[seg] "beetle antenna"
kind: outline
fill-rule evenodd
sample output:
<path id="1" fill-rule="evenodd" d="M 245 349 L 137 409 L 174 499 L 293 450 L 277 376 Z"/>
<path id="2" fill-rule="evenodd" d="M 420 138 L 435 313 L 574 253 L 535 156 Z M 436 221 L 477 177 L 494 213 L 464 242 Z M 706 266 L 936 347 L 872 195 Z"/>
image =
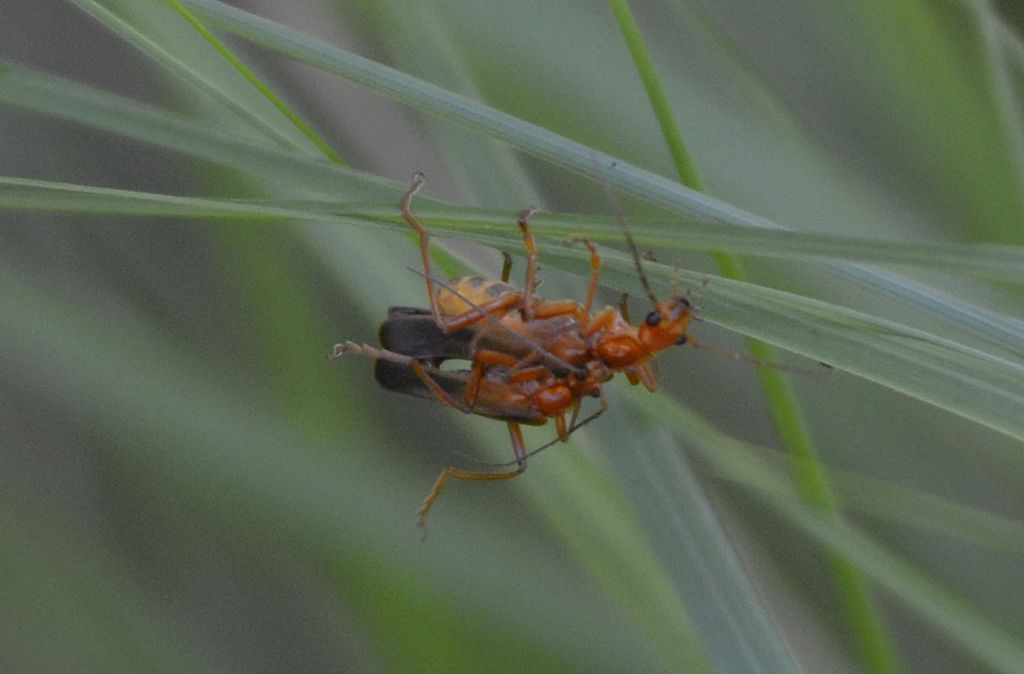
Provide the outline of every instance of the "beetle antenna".
<path id="1" fill-rule="evenodd" d="M 644 271 L 641 260 L 641 255 L 632 235 L 620 201 L 617 195 L 608 182 L 602 175 L 601 185 L 607 200 L 611 206 L 621 227 L 628 246 L 644 291 L 654 307 L 658 306 L 658 300 L 652 290 L 648 279 Z"/>
<path id="2" fill-rule="evenodd" d="M 498 463 L 486 462 L 456 450 L 449 450 L 455 455 L 474 464 L 491 468 L 512 467 L 518 465 L 516 461 Z M 605 409 L 603 408 L 594 412 L 580 421 L 572 425 L 568 430 L 568 434 L 571 434 L 580 428 L 602 415 Z M 539 447 L 529 451 L 524 458 L 531 458 L 540 453 L 550 448 L 563 442 L 561 438 L 555 437 L 554 439 Z"/>
<path id="3" fill-rule="evenodd" d="M 737 361 L 748 363 L 757 367 L 812 376 L 831 376 L 834 372 L 834 367 L 822 361 L 817 368 L 809 368 L 767 361 L 717 345 L 695 340 L 691 338 L 687 342 L 696 348 Z"/>

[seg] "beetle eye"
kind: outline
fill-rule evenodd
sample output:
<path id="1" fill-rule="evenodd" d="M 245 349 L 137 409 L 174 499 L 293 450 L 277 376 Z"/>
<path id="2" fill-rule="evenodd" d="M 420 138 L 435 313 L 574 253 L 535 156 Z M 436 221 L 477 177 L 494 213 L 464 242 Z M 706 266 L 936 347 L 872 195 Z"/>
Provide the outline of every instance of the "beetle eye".
<path id="1" fill-rule="evenodd" d="M 662 317 L 659 311 L 656 310 L 651 312 L 647 315 L 645 319 L 645 323 L 650 326 L 656 326 L 662 321 Z"/>
<path id="2" fill-rule="evenodd" d="M 675 343 L 678 345 L 683 345 L 687 343 L 688 339 L 687 335 L 683 334 L 677 339 Z"/>

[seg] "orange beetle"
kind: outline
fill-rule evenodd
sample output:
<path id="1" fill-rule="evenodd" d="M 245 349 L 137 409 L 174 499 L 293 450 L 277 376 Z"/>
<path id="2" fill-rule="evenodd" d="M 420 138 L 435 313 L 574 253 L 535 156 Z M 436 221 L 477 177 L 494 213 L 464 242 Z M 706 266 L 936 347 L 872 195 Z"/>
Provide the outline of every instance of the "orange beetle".
<path id="1" fill-rule="evenodd" d="M 501 281 L 469 276 L 444 283 L 433 278 L 428 233 L 412 212 L 410 203 L 423 184 L 423 174 L 418 172 L 400 202 L 402 217 L 419 236 L 429 310 L 393 306 L 380 331 L 382 348 L 348 342 L 334 346 L 333 358 L 352 352 L 376 359 L 376 380 L 387 390 L 436 399 L 461 411 L 499 419 L 508 423 L 515 459 L 515 469 L 500 471 L 471 471 L 451 466 L 445 468 L 418 510 L 418 526 L 426 527 L 426 516 L 450 477 L 468 480 L 498 480 L 514 478 L 526 470 L 528 456 L 519 424 L 541 425 L 554 418 L 559 439 L 566 440 L 574 429 L 600 415 L 606 408 L 601 385 L 622 371 L 632 384 L 642 383 L 651 392 L 659 386 L 655 370 L 651 367 L 655 354 L 673 345 L 696 342 L 686 333 L 695 311 L 685 294 L 658 301 L 651 291 L 631 237 L 626 235 L 645 289 L 654 306 L 639 326 L 629 324 L 624 295 L 620 310 L 609 306 L 592 315 L 592 305 L 600 278 L 601 260 L 595 245 L 583 238 L 574 239 L 588 248 L 592 272 L 585 302 L 536 298 L 537 249 L 527 222 L 535 209 L 521 210 L 518 220 L 527 253 L 527 267 L 522 291 L 508 285 L 508 263 Z M 577 424 L 581 401 L 586 397 L 598 397 L 601 410 Z M 469 361 L 468 371 L 441 370 L 441 364 L 449 360 Z"/>

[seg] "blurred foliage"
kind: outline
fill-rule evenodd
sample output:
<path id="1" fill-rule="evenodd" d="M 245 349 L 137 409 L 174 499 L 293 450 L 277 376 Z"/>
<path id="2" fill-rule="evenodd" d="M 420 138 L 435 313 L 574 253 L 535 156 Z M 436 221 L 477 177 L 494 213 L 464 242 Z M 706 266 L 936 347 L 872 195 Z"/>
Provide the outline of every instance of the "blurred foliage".
<path id="1" fill-rule="evenodd" d="M 710 195 L 706 201 L 655 180 L 675 172 L 610 10 L 585 2 L 237 2 L 267 20 L 272 46 L 211 0 L 185 2 L 246 65 L 349 164 L 332 163 L 166 2 L 79 1 L 6 6 L 0 29 L 0 148 L 5 176 L 49 183 L 0 182 L 0 416 L 2 420 L 0 666 L 6 671 L 860 671 L 865 667 L 825 559 L 835 554 L 863 573 L 905 671 L 1020 671 L 1024 666 L 1024 550 L 1020 424 L 1024 411 L 1020 285 L 1011 282 L 1024 230 L 1024 48 L 1017 5 L 956 2 L 636 2 L 633 9 Z M 326 361 L 333 342 L 370 341 L 388 306 L 425 304 L 416 245 L 394 225 L 398 196 L 414 169 L 428 172 L 423 212 L 450 213 L 444 271 L 497 273 L 501 260 L 473 240 L 518 254 L 514 210 L 528 203 L 594 218 L 537 217 L 546 297 L 578 297 L 587 284 L 581 253 L 565 249 L 565 227 L 593 227 L 610 241 L 604 301 L 638 285 L 626 258 L 615 253 L 615 209 L 594 177 L 602 152 L 618 159 L 608 181 L 623 190 L 634 231 L 664 265 L 649 265 L 659 293 L 680 264 L 684 281 L 702 289 L 699 340 L 736 348 L 733 327 L 841 368 L 791 377 L 824 460 L 834 471 L 843 519 L 829 522 L 800 503 L 750 364 L 681 349 L 660 360 L 664 389 L 653 396 L 613 381 L 608 414 L 535 460 L 523 478 L 498 484 L 452 484 L 438 503 L 425 544 L 414 529 L 414 510 L 446 461 L 508 460 L 503 425 L 376 389 L 368 360 Z M 875 275 L 872 290 L 784 250 L 787 240 L 814 256 L 880 264 L 911 263 L 932 308 L 906 303 L 910 281 Z M 332 44 L 448 90 L 431 110 L 426 85 L 390 91 L 383 71 L 370 69 L 365 88 L 339 77 Z M 687 235 L 698 250 L 748 253 L 758 288 L 708 276 L 708 259 L 686 250 Z M 712 236 L 714 221 L 742 225 L 746 212 L 812 238 Z M 456 93 L 514 116 L 512 126 L 488 107 L 470 130 Z M 324 58 L 317 68 L 288 59 L 304 48 Z M 572 155 L 574 141 L 592 150 L 596 170 Z M 215 198 L 163 204 L 153 194 Z M 551 439 L 547 427 L 527 434 L 531 447 Z M 440 196 L 487 212 L 448 206 Z"/>

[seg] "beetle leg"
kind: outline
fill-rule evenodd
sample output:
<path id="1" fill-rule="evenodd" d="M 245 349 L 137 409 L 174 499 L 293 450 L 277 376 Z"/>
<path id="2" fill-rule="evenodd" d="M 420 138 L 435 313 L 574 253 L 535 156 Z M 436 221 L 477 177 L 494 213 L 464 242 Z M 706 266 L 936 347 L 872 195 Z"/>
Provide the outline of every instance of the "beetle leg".
<path id="1" fill-rule="evenodd" d="M 574 403 L 567 433 L 566 440 L 577 427 L 577 423 L 581 406 L 581 402 L 578 398 Z"/>
<path id="2" fill-rule="evenodd" d="M 503 260 L 501 279 L 503 283 L 508 283 L 510 276 L 512 265 L 513 263 L 512 258 L 507 252 L 502 252 Z"/>
<path id="3" fill-rule="evenodd" d="M 480 384 L 488 365 L 502 365 L 513 367 L 520 363 L 518 359 L 501 352 L 489 350 L 479 350 L 473 355 L 471 372 L 465 393 L 465 404 L 470 410 L 476 405 Z"/>
<path id="4" fill-rule="evenodd" d="M 583 327 L 582 331 L 583 337 L 588 337 L 601 330 L 607 330 L 612 326 L 620 315 L 615 309 L 608 307 L 589 319 L 587 324 Z"/>
<path id="5" fill-rule="evenodd" d="M 518 216 L 518 224 L 523 234 L 524 244 L 528 254 L 526 271 L 521 301 L 521 305 L 524 319 L 528 322 L 533 316 L 533 295 L 534 295 L 538 256 L 533 236 L 528 227 L 528 221 L 531 215 L 536 211 L 536 207 L 530 207 L 521 211 Z"/>
<path id="6" fill-rule="evenodd" d="M 414 358 L 387 350 L 374 347 L 367 344 L 358 344 L 349 341 L 343 344 L 336 344 L 329 358 L 336 359 L 346 354 L 351 353 L 408 366 L 423 383 L 441 402 L 467 414 L 471 412 L 471 408 L 464 403 L 458 401 L 440 386 L 430 375 L 422 363 Z"/>
<path id="7" fill-rule="evenodd" d="M 434 285 L 429 245 L 429 233 L 412 212 L 411 207 L 412 200 L 424 183 L 424 174 L 418 171 L 413 175 L 411 184 L 400 200 L 401 215 L 419 237 L 425 280 L 431 312 L 438 327 L 447 333 L 455 332 L 483 319 L 483 313 L 493 313 L 513 306 L 521 301 L 518 293 L 493 300 L 452 319 L 445 320 L 439 308 Z M 536 252 L 532 237 L 525 228 L 525 220 L 532 211 L 528 210 L 521 213 L 521 227 L 524 227 L 524 236 L 528 238 L 527 247 L 531 254 L 533 271 L 536 267 Z M 532 273 L 528 271 L 528 279 L 532 279 Z"/>
<path id="8" fill-rule="evenodd" d="M 411 210 L 412 200 L 424 183 L 424 174 L 418 171 L 413 174 L 410 186 L 400 199 L 401 215 L 419 237 L 421 255 L 423 264 L 425 280 L 430 308 L 435 320 L 439 326 L 443 325 L 442 315 L 437 304 L 432 278 L 432 269 L 429 245 L 429 235 L 427 231 L 414 215 Z"/>
<path id="9" fill-rule="evenodd" d="M 588 249 L 590 256 L 590 261 L 592 272 L 585 303 L 584 304 L 584 311 L 588 318 L 592 307 L 600 277 L 601 261 L 596 245 L 592 243 L 589 239 L 579 236 L 574 236 L 572 240 L 575 243 L 581 243 Z"/>
<path id="10" fill-rule="evenodd" d="M 645 363 L 634 365 L 636 374 L 647 390 L 653 392 L 657 390 L 659 386 L 658 378 L 654 371 Z"/>
<path id="11" fill-rule="evenodd" d="M 547 300 L 539 299 L 534 301 L 533 306 L 533 318 L 550 318 L 565 315 L 572 315 L 584 322 L 589 318 L 579 304 L 573 300 Z"/>
<path id="12" fill-rule="evenodd" d="M 555 419 L 555 423 L 556 431 L 560 440 L 563 442 L 567 442 L 570 436 L 569 426 L 567 426 L 565 414 L 559 414 Z"/>
<path id="13" fill-rule="evenodd" d="M 524 442 L 519 424 L 514 422 L 508 422 L 509 429 L 517 466 L 514 470 L 501 472 L 468 471 L 449 466 L 444 469 L 430 492 L 424 500 L 417 512 L 417 526 L 422 529 L 425 539 L 427 531 L 427 516 L 434 503 L 443 490 L 450 477 L 466 480 L 502 480 L 514 478 L 523 473 L 527 466 L 527 460 Z"/>
<path id="14" fill-rule="evenodd" d="M 539 360 L 540 356 L 535 351 L 527 354 L 513 367 L 511 369 L 509 373 L 509 381 L 513 381 L 517 373 L 524 371 L 529 366 L 531 366 Z"/>
<path id="15" fill-rule="evenodd" d="M 624 291 L 620 297 L 619 305 L 620 313 L 626 323 L 631 323 L 628 299 L 629 301 L 629 294 Z"/>

